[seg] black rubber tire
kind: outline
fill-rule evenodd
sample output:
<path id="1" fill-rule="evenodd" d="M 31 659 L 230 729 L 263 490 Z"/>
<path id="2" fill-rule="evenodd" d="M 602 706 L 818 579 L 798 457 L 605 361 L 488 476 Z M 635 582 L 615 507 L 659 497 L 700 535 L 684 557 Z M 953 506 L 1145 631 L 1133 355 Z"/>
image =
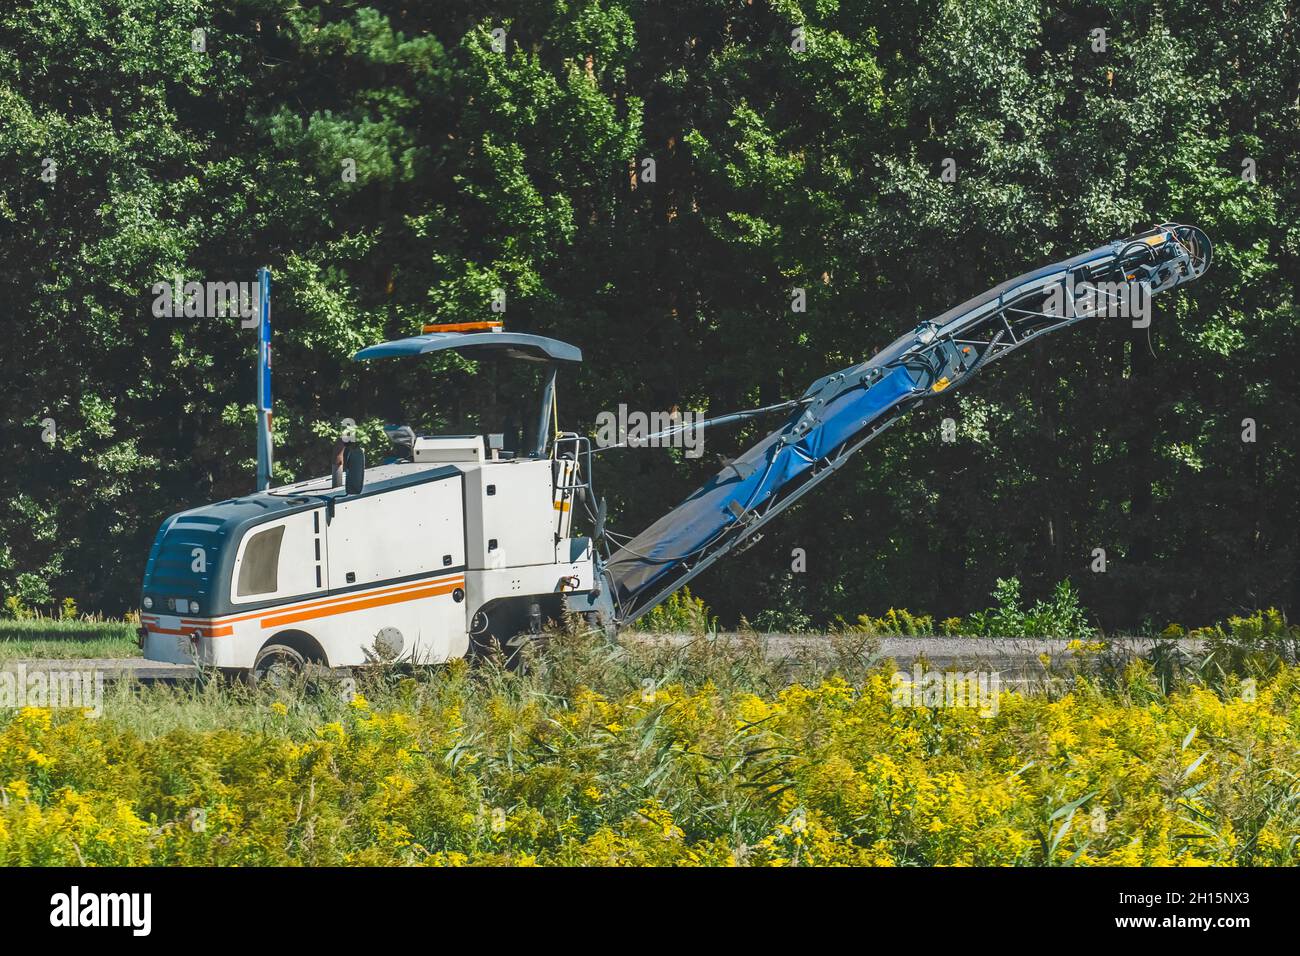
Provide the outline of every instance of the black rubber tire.
<path id="1" fill-rule="evenodd" d="M 481 662 L 499 657 L 506 670 L 514 671 L 520 667 L 523 647 L 530 641 L 526 639 L 522 641 L 515 640 L 521 636 L 527 637 L 526 632 L 501 637 L 493 633 L 489 632 L 481 635 L 471 635 L 471 646 L 475 659 Z"/>
<path id="2" fill-rule="evenodd" d="M 268 644 L 259 651 L 249 675 L 250 682 L 255 685 L 266 684 L 272 686 L 299 678 L 305 671 L 308 663 L 306 658 L 297 650 L 285 644 Z"/>
<path id="3" fill-rule="evenodd" d="M 519 670 L 523 665 L 523 650 L 525 646 L 544 639 L 540 626 L 535 633 L 530 626 L 524 600 L 535 603 L 531 598 L 511 601 L 495 609 L 483 630 L 470 634 L 471 651 L 478 661 L 491 660 L 499 654 L 504 668 L 511 671 Z"/>

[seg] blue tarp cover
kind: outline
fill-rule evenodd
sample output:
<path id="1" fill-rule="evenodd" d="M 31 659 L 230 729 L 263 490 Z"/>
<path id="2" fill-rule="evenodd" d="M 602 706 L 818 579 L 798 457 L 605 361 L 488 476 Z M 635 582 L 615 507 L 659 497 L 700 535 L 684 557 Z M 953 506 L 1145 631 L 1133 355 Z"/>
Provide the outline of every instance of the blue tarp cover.
<path id="1" fill-rule="evenodd" d="M 870 387 L 846 391 L 824 408 L 819 425 L 793 444 L 780 445 L 780 434 L 802 414 L 802 409 L 738 459 L 739 472 L 730 466 L 610 557 L 609 568 L 619 603 L 626 605 L 645 591 L 667 582 L 675 569 L 699 556 L 702 551 L 715 542 L 738 520 L 729 507 L 734 500 L 747 510 L 758 507 L 811 468 L 813 463 L 870 426 L 918 388 L 909 371 L 896 365 Z M 947 335 L 960 335 L 966 325 L 977 321 L 1006 294 L 1036 280 L 1067 275 L 1073 269 L 1101 264 L 1119 254 L 1127 242 L 1115 242 L 1017 276 L 947 311 L 932 321 Z M 916 332 L 905 333 L 866 362 L 846 370 L 843 374 L 854 375 L 892 363 L 916 345 Z"/>
<path id="2" fill-rule="evenodd" d="M 747 511 L 764 504 L 777 492 L 808 472 L 815 462 L 867 429 L 917 388 L 907 369 L 896 366 L 871 386 L 846 391 L 824 407 L 820 422 L 794 443 L 780 444 L 781 433 L 804 412 L 801 407 L 777 430 L 768 435 L 683 502 L 610 557 L 609 568 L 619 601 L 624 604 L 671 574 L 683 562 L 696 558 L 701 550 L 718 539 L 738 520 L 730 505 L 734 501 Z"/>

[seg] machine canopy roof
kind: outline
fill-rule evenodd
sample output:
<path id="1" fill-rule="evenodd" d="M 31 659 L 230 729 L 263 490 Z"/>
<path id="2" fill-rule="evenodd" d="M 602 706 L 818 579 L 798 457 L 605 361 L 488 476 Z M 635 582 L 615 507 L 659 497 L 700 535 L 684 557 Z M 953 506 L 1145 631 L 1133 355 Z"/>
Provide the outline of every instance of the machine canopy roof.
<path id="1" fill-rule="evenodd" d="M 460 351 L 470 358 L 484 358 L 505 357 L 538 362 L 563 362 L 580 363 L 583 355 L 578 347 L 547 337 L 524 333 L 499 331 L 470 333 L 429 333 L 382 343 L 362 349 L 352 357 L 359 361 L 397 356 L 417 355 L 450 349 Z"/>

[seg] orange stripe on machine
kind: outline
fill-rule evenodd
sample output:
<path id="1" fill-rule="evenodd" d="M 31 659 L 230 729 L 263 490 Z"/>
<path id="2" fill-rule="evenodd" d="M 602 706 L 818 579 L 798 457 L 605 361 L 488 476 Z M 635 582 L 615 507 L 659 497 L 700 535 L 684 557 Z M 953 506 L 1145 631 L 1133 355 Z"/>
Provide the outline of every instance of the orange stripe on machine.
<path id="1" fill-rule="evenodd" d="M 290 602 L 276 608 L 262 608 L 254 612 L 233 615 L 225 615 L 210 619 L 183 619 L 182 624 L 190 625 L 209 626 L 211 622 L 218 621 L 224 624 L 230 624 L 262 618 L 269 614 L 277 615 L 289 612 L 342 604 L 365 598 L 425 588 L 438 583 L 452 582 L 463 583 L 463 575 L 433 577 L 407 582 L 400 585 L 334 595 L 326 597 Z"/>
<path id="2" fill-rule="evenodd" d="M 431 597 L 449 593 L 463 584 L 463 577 L 447 581 L 441 581 L 434 585 L 413 591 L 364 597 L 344 603 L 321 607 L 310 607 L 283 613 L 276 613 L 261 619 L 261 627 L 265 629 L 308 620 Z"/>
<path id="3" fill-rule="evenodd" d="M 165 634 L 181 636 L 190 636 L 197 632 L 200 637 L 207 637 L 228 636 L 233 634 L 233 626 L 215 626 L 190 622 L 183 622 L 181 629 L 173 629 L 165 628 L 154 622 L 150 622 L 143 625 L 150 633 Z"/>

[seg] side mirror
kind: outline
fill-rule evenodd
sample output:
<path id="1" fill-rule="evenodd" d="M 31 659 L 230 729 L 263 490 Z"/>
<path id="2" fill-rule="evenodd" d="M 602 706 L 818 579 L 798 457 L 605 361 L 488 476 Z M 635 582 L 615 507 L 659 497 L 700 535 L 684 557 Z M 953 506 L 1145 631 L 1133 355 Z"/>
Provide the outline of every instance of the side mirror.
<path id="1" fill-rule="evenodd" d="M 353 495 L 360 494 L 364 487 L 365 473 L 365 453 L 362 447 L 353 442 L 348 442 L 343 454 L 344 486 L 346 495 Z"/>
<path id="2" fill-rule="evenodd" d="M 360 494 L 364 486 L 365 458 L 364 449 L 354 442 L 339 440 L 334 447 L 331 475 L 331 488 L 344 486 L 346 495 Z"/>

